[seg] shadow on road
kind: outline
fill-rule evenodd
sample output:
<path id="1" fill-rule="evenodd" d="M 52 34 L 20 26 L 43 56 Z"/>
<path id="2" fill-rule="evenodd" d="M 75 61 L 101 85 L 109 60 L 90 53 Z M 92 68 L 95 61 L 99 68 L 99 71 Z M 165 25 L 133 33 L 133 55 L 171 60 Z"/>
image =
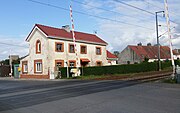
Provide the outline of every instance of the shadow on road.
<path id="1" fill-rule="evenodd" d="M 120 88 L 128 87 L 140 83 L 136 81 L 105 81 L 103 82 L 99 82 L 91 84 L 81 84 L 73 86 L 61 87 L 54 89 L 42 91 L 37 92 L 33 93 L 23 94 L 11 96 L 7 96 L 2 98 L 0 98 L 0 111 L 4 111 L 21 108 L 30 106 L 44 103 L 54 101 L 63 99 L 68 98 L 95 93 L 100 92 L 107 91 Z M 34 89 L 39 89 L 49 87 L 53 87 L 59 85 L 58 82 L 57 84 L 53 84 L 45 86 L 44 85 L 40 87 L 41 86 L 39 86 Z M 22 91 L 32 89 L 34 88 L 27 87 L 29 88 L 23 90 L 22 88 L 21 90 L 15 89 L 18 90 L 19 92 Z M 13 91 L 15 91 L 14 89 Z"/>

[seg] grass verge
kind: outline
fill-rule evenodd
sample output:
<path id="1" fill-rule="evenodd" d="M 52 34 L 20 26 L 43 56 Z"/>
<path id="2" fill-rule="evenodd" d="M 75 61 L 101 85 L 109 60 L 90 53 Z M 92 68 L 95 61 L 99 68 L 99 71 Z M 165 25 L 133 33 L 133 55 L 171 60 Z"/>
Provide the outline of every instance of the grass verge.
<path id="1" fill-rule="evenodd" d="M 161 74 L 170 72 L 173 70 L 171 68 L 167 68 L 167 69 L 160 71 L 152 71 L 148 72 L 134 73 L 124 74 L 120 74 L 106 75 L 95 75 L 81 76 L 76 79 L 89 80 L 116 80 L 120 79 L 118 80 L 123 79 L 130 78 L 142 76 L 148 76 L 157 74 Z"/>

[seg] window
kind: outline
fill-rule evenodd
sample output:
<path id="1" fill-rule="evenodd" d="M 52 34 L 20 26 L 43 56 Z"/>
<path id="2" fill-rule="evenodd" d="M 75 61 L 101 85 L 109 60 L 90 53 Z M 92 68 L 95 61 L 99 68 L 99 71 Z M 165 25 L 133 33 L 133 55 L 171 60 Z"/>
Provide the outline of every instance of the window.
<path id="1" fill-rule="evenodd" d="M 75 53 L 75 49 L 73 44 L 69 44 L 69 53 Z"/>
<path id="2" fill-rule="evenodd" d="M 70 60 L 69 63 L 69 67 L 76 67 L 76 61 L 74 60 Z"/>
<path id="3" fill-rule="evenodd" d="M 36 43 L 36 54 L 40 54 L 41 52 L 41 44 L 40 40 L 37 40 Z"/>
<path id="4" fill-rule="evenodd" d="M 102 61 L 96 61 L 96 66 L 102 66 Z"/>
<path id="5" fill-rule="evenodd" d="M 34 60 L 34 72 L 37 73 L 42 73 L 42 60 Z"/>
<path id="6" fill-rule="evenodd" d="M 62 60 L 55 60 L 55 70 L 59 70 L 60 67 L 64 67 L 64 61 Z"/>
<path id="7" fill-rule="evenodd" d="M 101 55 L 101 47 L 96 47 L 96 55 Z"/>
<path id="8" fill-rule="evenodd" d="M 22 61 L 22 73 L 24 74 L 28 73 L 28 68 L 27 61 Z"/>
<path id="9" fill-rule="evenodd" d="M 80 48 L 81 54 L 87 54 L 87 46 L 83 45 L 81 45 L 81 50 Z"/>
<path id="10" fill-rule="evenodd" d="M 64 43 L 59 42 L 55 42 L 55 51 L 58 52 L 64 52 Z"/>

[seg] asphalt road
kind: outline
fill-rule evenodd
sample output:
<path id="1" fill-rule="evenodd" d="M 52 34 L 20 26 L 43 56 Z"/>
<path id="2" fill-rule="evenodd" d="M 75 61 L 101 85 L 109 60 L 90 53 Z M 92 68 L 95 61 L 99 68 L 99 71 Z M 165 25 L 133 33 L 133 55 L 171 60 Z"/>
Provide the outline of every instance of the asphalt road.
<path id="1" fill-rule="evenodd" d="M 8 80 L 0 79 L 0 113 L 180 113 L 180 85 L 175 84 L 153 83 L 141 83 L 134 81 L 93 81 L 71 80 L 62 81 L 64 80 L 57 81 L 45 80 Z"/>

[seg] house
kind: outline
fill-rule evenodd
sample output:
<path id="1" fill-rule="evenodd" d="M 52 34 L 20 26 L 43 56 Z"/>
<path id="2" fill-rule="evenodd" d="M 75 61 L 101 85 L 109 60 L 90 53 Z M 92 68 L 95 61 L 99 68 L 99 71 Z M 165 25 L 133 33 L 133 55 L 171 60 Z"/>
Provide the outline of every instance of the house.
<path id="1" fill-rule="evenodd" d="M 149 44 L 146 46 L 144 46 L 140 44 L 141 45 L 134 46 L 136 45 L 128 45 L 118 56 L 118 63 L 121 64 L 130 64 L 139 63 L 145 60 L 146 59 L 148 59 L 148 62 L 152 62 L 158 59 L 157 55 L 158 53 L 158 46 L 151 46 L 151 44 Z M 170 60 L 171 56 L 170 58 L 170 48 L 167 46 L 160 46 L 160 59 L 161 61 L 166 60 Z"/>
<path id="2" fill-rule="evenodd" d="M 22 59 L 20 65 L 21 65 L 22 71 L 20 75 L 21 78 L 37 78 L 54 79 L 55 77 L 55 73 L 59 68 L 60 67 L 76 67 L 76 57 L 75 50 L 72 37 L 72 31 L 71 31 L 69 26 L 64 26 L 61 28 L 56 28 L 48 26 L 37 24 L 35 24 L 35 25 L 30 33 L 27 37 L 26 40 L 29 44 L 29 55 Z M 76 42 L 78 61 L 80 65 L 78 66 L 102 66 L 107 65 L 108 61 L 107 60 L 107 56 L 106 49 L 107 43 L 97 36 L 97 35 L 80 32 L 75 31 Z"/>
<path id="3" fill-rule="evenodd" d="M 174 49 L 173 51 L 174 59 L 180 59 L 180 49 Z"/>
<path id="4" fill-rule="evenodd" d="M 116 65 L 118 60 L 118 57 L 113 54 L 107 50 L 106 53 L 107 51 L 107 56 L 108 64 L 106 65 Z"/>

